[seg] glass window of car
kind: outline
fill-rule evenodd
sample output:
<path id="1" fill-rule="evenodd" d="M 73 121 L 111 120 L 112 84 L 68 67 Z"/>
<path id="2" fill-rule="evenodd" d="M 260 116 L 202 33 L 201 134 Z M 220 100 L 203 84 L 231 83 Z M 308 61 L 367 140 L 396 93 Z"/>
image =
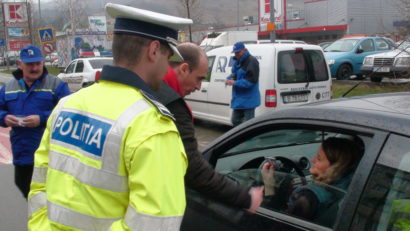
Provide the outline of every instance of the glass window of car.
<path id="1" fill-rule="evenodd" d="M 352 50 L 360 40 L 358 39 L 342 39 L 334 42 L 327 47 L 325 48 L 325 52 L 348 52 Z"/>
<path id="2" fill-rule="evenodd" d="M 308 82 L 325 81 L 329 79 L 325 59 L 320 51 L 310 50 L 303 50 L 301 51 L 296 50 L 292 51 L 283 51 L 279 52 L 278 59 L 278 83 L 295 83 Z"/>
<path id="3" fill-rule="evenodd" d="M 213 67 L 215 60 L 216 56 L 208 56 L 208 71 L 205 77 L 202 81 L 203 82 L 208 82 L 210 81 L 211 73 L 212 73 Z"/>
<path id="4" fill-rule="evenodd" d="M 72 61 L 66 69 L 65 73 L 69 74 L 67 73 L 73 73 L 74 71 L 75 65 L 77 61 L 73 61 L 73 63 Z"/>
<path id="5" fill-rule="evenodd" d="M 376 40 L 376 44 L 377 50 L 389 50 L 390 48 L 389 44 L 386 41 L 386 40 L 379 38 L 377 39 Z"/>
<path id="6" fill-rule="evenodd" d="M 95 69 L 100 69 L 105 65 L 112 65 L 113 63 L 113 59 L 109 59 L 105 58 L 106 59 L 95 59 L 89 60 L 89 62 L 92 68 Z"/>
<path id="7" fill-rule="evenodd" d="M 374 43 L 372 39 L 367 39 L 363 41 L 362 41 L 358 48 L 359 49 L 363 50 L 363 52 L 370 52 L 375 50 L 374 45 Z"/>
<path id="8" fill-rule="evenodd" d="M 410 215 L 410 138 L 397 135 L 391 135 L 384 148 L 372 172 L 361 199 L 353 223 L 355 226 L 351 230 L 373 230 L 377 231 L 394 230 L 408 230 L 409 226 L 408 219 Z"/>
<path id="9" fill-rule="evenodd" d="M 327 193 L 331 194 L 333 199 L 329 203 L 326 208 L 317 213 L 314 218 L 308 221 L 327 227 L 332 227 L 337 216 L 338 210 L 346 192 L 345 190 L 334 186 L 314 181 L 309 171 L 310 167 L 310 161 L 316 154 L 320 146 L 322 141 L 330 137 L 340 137 L 352 139 L 354 136 L 337 132 L 333 132 L 320 130 L 300 129 L 280 129 L 274 130 L 262 131 L 247 138 L 237 144 L 235 144 L 226 151 L 221 154 L 217 160 L 215 169 L 229 178 L 240 184 L 248 187 L 264 184 L 261 174 L 261 166 L 266 157 L 272 157 L 282 161 L 282 165 L 276 169 L 274 177 L 276 182 L 274 186 L 275 195 L 269 196 L 265 196 L 262 207 L 272 211 L 294 216 L 288 213 L 287 209 L 290 195 L 292 191 L 305 184 L 314 185 L 320 187 Z"/>
<path id="10" fill-rule="evenodd" d="M 84 62 L 81 60 L 80 59 L 77 63 L 75 70 L 75 73 L 82 73 L 84 70 Z"/>

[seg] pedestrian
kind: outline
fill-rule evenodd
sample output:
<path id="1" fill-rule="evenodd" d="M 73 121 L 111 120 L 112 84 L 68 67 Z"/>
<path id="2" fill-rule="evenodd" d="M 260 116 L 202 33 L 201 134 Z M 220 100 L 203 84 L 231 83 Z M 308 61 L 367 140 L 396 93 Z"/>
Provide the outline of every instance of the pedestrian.
<path id="1" fill-rule="evenodd" d="M 34 152 L 38 147 L 46 125 L 47 120 L 51 112 L 60 99 L 65 96 L 70 94 L 68 85 L 56 77 L 49 74 L 44 64 L 44 59 L 40 49 L 35 46 L 30 45 L 23 48 L 20 52 L 20 59 L 18 62 L 18 69 L 12 73 L 14 77 L 3 86 L 0 91 L 0 125 L 3 127 L 11 127 L 10 138 L 13 156 L 14 174 L 15 183 L 26 199 L 28 196 L 34 163 Z"/>
<path id="2" fill-rule="evenodd" d="M 178 50 L 184 60 L 183 62 L 170 62 L 170 66 L 159 91 L 157 91 L 157 96 L 160 102 L 164 104 L 175 117 L 178 130 L 181 135 L 182 139 L 188 159 L 188 168 L 185 177 L 185 182 L 187 186 L 192 188 L 207 196 L 214 198 L 238 207 L 249 209 L 250 212 L 255 212 L 263 200 L 263 188 L 250 188 L 243 187 L 226 178 L 222 175 L 216 172 L 204 158 L 198 149 L 198 144 L 196 139 L 192 113 L 190 109 L 183 98 L 193 92 L 201 88 L 201 84 L 208 72 L 208 62 L 207 57 L 204 51 L 196 45 L 192 43 L 183 43 L 178 45 Z"/>
<path id="3" fill-rule="evenodd" d="M 237 42 L 233 47 L 232 53 L 235 54 L 231 75 L 227 77 L 226 85 L 232 86 L 232 93 L 231 108 L 233 109 L 231 121 L 234 126 L 253 118 L 255 114 L 255 108 L 260 105 L 260 96 L 258 80 L 259 80 L 259 63 L 255 57 L 251 55 L 242 42 Z"/>
<path id="4" fill-rule="evenodd" d="M 113 43 L 112 47 L 114 66 L 104 66 L 98 82 L 63 99 L 57 106 L 50 119 L 39 148 L 35 154 L 35 166 L 29 199 L 29 230 L 139 230 L 150 231 L 165 230 L 174 231 L 179 230 L 185 208 L 185 198 L 184 177 L 187 165 L 187 161 L 183 145 L 172 116 L 167 109 L 152 97 L 153 89 L 157 90 L 167 70 L 169 58 L 181 60 L 174 43 L 179 26 L 191 24 L 192 20 L 166 15 L 122 5 L 107 3 L 106 12 L 115 19 Z"/>

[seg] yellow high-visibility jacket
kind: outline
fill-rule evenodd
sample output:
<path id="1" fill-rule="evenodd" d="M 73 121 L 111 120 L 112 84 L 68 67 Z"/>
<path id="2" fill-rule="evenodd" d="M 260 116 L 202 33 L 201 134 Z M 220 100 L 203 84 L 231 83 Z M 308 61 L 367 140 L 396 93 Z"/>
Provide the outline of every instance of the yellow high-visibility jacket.
<path id="1" fill-rule="evenodd" d="M 109 66 L 105 66 L 101 74 L 100 82 L 79 91 L 61 100 L 50 117 L 40 145 L 35 154 L 35 165 L 29 197 L 29 230 L 35 231 L 58 230 L 124 230 L 151 231 L 164 230 L 175 231 L 179 229 L 185 207 L 184 177 L 187 166 L 187 161 L 184 148 L 172 118 L 166 108 L 149 96 L 150 89 L 136 74 L 124 68 Z"/>

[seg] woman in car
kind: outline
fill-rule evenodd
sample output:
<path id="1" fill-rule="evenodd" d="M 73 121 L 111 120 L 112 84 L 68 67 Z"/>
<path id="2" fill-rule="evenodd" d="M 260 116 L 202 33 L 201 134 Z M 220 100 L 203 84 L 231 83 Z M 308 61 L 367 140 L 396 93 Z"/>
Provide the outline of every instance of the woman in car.
<path id="1" fill-rule="evenodd" d="M 315 183 L 310 183 L 306 185 L 297 187 L 293 190 L 287 203 L 287 213 L 300 217 L 312 220 L 320 216 L 322 212 L 338 201 L 339 197 L 335 196 L 331 189 L 329 191 L 327 185 L 338 188 L 342 190 L 346 190 L 350 183 L 354 172 L 363 154 L 363 146 L 360 142 L 342 138 L 336 138 L 332 137 L 324 140 L 317 153 L 312 160 L 312 165 L 309 171 L 312 175 Z M 265 186 L 265 196 L 274 196 L 275 168 L 273 164 L 266 162 L 262 168 L 262 175 Z"/>

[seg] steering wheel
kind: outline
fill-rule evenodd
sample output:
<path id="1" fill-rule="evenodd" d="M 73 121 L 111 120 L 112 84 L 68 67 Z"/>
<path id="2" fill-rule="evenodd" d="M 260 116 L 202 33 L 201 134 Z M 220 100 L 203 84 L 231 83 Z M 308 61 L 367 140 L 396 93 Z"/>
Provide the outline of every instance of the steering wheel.
<path id="1" fill-rule="evenodd" d="M 275 171 L 279 171 L 287 173 L 291 173 L 292 170 L 296 170 L 295 171 L 300 177 L 304 178 L 305 176 L 304 172 L 302 170 L 297 163 L 296 163 L 292 160 L 286 157 L 280 156 L 276 156 L 275 158 L 277 162 L 277 166 L 275 166 Z M 260 164 L 259 169 L 262 169 L 263 164 L 267 163 L 264 161 Z"/>

